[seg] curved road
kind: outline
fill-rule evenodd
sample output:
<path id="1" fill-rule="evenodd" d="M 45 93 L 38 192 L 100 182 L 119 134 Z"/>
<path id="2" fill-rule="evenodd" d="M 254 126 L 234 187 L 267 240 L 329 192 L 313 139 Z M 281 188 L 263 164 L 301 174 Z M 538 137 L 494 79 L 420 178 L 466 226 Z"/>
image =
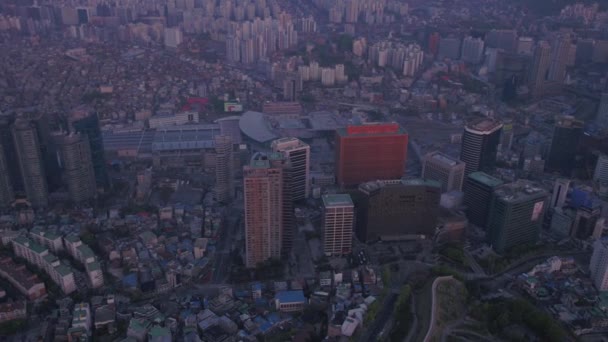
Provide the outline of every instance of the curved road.
<path id="1" fill-rule="evenodd" d="M 423 342 L 429 342 L 432 336 L 436 320 L 436 310 L 437 312 L 436 299 L 437 295 L 436 293 L 436 289 L 439 283 L 445 281 L 453 279 L 453 276 L 445 276 L 443 277 L 438 277 L 433 281 L 432 288 L 432 304 L 431 302 L 432 307 L 430 323 L 425 337 Z"/>

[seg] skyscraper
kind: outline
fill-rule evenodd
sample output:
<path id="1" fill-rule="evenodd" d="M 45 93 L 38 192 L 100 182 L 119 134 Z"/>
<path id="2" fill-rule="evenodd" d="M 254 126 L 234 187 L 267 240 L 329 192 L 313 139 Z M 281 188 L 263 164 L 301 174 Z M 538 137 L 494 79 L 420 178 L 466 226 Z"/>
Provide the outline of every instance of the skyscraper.
<path id="1" fill-rule="evenodd" d="M 602 154 L 600 154 L 597 161 L 594 173 L 593 178 L 594 181 L 600 184 L 608 184 L 608 155 Z"/>
<path id="2" fill-rule="evenodd" d="M 404 176 L 408 139 L 408 135 L 403 128 L 396 123 L 376 123 L 361 125 L 351 125 L 337 130 L 336 139 L 336 176 L 339 186 L 352 186 L 368 181 L 398 179 Z"/>
<path id="3" fill-rule="evenodd" d="M 246 258 L 245 263 L 247 268 L 254 268 L 260 263 L 272 258 L 280 258 L 281 254 L 283 219 L 283 167 L 273 167 L 268 159 L 254 157 L 249 165 L 243 168 L 244 179 L 245 231 L 246 249 Z"/>
<path id="4" fill-rule="evenodd" d="M 461 155 L 460 159 L 466 163 L 465 168 L 465 175 L 478 171 L 486 171 L 493 168 L 495 165 L 498 147 L 500 140 L 502 125 L 499 121 L 489 118 L 480 118 L 467 125 L 466 125 L 462 140 Z"/>
<path id="5" fill-rule="evenodd" d="M 554 186 L 550 204 L 550 208 L 561 208 L 564 206 L 567 196 L 570 184 L 570 180 L 568 179 L 561 178 L 556 180 Z"/>
<path id="6" fill-rule="evenodd" d="M 216 182 L 214 191 L 216 200 L 221 203 L 227 203 L 231 201 L 234 189 L 233 186 L 234 169 L 233 146 L 231 138 L 229 136 L 219 135 L 214 138 L 215 142 L 216 162 L 215 172 L 216 178 Z"/>
<path id="7" fill-rule="evenodd" d="M 107 188 L 110 184 L 107 173 L 105 159 L 103 143 L 103 137 L 100 129 L 99 120 L 96 113 L 90 113 L 85 110 L 79 110 L 74 112 L 71 118 L 71 124 L 75 131 L 86 135 L 89 141 L 96 181 L 98 187 Z"/>
<path id="8" fill-rule="evenodd" d="M 2 145 L 0 145 L 0 208 L 5 208 L 10 206 L 15 199 L 14 192 L 10 176 L 9 169 L 5 155 L 4 149 Z"/>
<path id="9" fill-rule="evenodd" d="M 463 61 L 474 64 L 479 64 L 482 60 L 484 49 L 484 41 L 479 38 L 475 38 L 468 36 L 463 40 L 462 49 L 462 55 L 461 57 Z"/>
<path id="10" fill-rule="evenodd" d="M 58 147 L 61 162 L 60 165 L 64 175 L 64 179 L 67 184 L 70 197 L 74 202 L 81 202 L 90 200 L 96 197 L 97 190 L 95 180 L 95 176 L 91 156 L 90 145 L 86 136 L 78 133 L 73 133 L 66 135 L 61 133 L 55 136 L 55 140 Z"/>
<path id="11" fill-rule="evenodd" d="M 354 219 L 354 205 L 349 195 L 345 194 L 331 194 L 322 196 L 324 209 L 323 212 L 323 223 L 324 231 L 323 235 L 324 247 L 324 253 L 329 256 L 338 256 L 350 254 L 352 250 L 353 227 Z"/>
<path id="12" fill-rule="evenodd" d="M 593 254 L 591 258 L 590 265 L 590 269 L 591 277 L 595 286 L 598 291 L 604 291 L 608 290 L 608 239 L 599 239 L 594 242 Z"/>
<path id="13" fill-rule="evenodd" d="M 604 92 L 601 96 L 600 102 L 596 118 L 596 121 L 599 126 L 604 129 L 608 128 L 608 92 Z"/>
<path id="14" fill-rule="evenodd" d="M 548 75 L 551 61 L 551 46 L 545 41 L 540 41 L 537 45 L 534 53 L 532 66 L 530 70 L 529 81 L 529 89 L 533 96 L 539 96 L 543 94 L 545 90 L 545 86 L 548 79 Z"/>
<path id="15" fill-rule="evenodd" d="M 533 183 L 525 180 L 520 180 L 513 183 L 503 185 L 494 191 L 488 221 L 488 241 L 497 253 L 503 253 L 511 248 L 519 245 L 532 244 L 538 241 L 546 207 L 547 193 Z"/>
<path id="16" fill-rule="evenodd" d="M 556 82 L 559 84 L 563 84 L 566 76 L 566 70 L 571 49 L 571 44 L 569 36 L 565 35 L 557 37 L 553 44 L 553 48 L 551 64 L 549 70 L 548 79 Z"/>
<path id="17" fill-rule="evenodd" d="M 411 238 L 421 235 L 429 237 L 434 235 L 438 217 L 441 188 L 439 182 L 419 179 L 374 181 L 361 184 L 358 190 L 355 203 L 356 207 L 356 233 L 359 240 L 363 242 L 374 241 L 378 239 L 387 240 L 395 240 Z"/>
<path id="18" fill-rule="evenodd" d="M 493 48 L 499 48 L 509 52 L 515 51 L 517 44 L 517 30 L 498 29 L 494 29 L 486 34 L 485 41 L 487 46 Z"/>
<path id="19" fill-rule="evenodd" d="M 12 133 L 20 168 L 26 196 L 33 207 L 46 207 L 48 204 L 48 188 L 43 160 L 40 149 L 38 134 L 34 125 L 29 121 L 20 118 L 15 121 L 12 128 Z"/>
<path id="20" fill-rule="evenodd" d="M 18 157 L 15 148 L 15 144 L 12 133 L 12 125 L 14 121 L 14 115 L 1 114 L 0 117 L 0 145 L 2 145 L 8 173 L 11 185 L 15 194 L 24 192 L 23 180 L 21 174 Z"/>
<path id="21" fill-rule="evenodd" d="M 440 182 L 441 186 L 442 192 L 448 192 L 454 190 L 461 191 L 464 179 L 465 163 L 440 152 L 431 152 L 424 156 L 423 162 L 422 177 L 425 179 L 434 180 Z"/>
<path id="22" fill-rule="evenodd" d="M 464 203 L 467 208 L 466 214 L 469 221 L 477 226 L 485 229 L 487 225 L 487 220 L 491 203 L 492 195 L 495 189 L 504 183 L 499 179 L 482 172 L 475 172 L 470 174 L 466 178 L 464 188 Z"/>
<path id="23" fill-rule="evenodd" d="M 310 172 L 310 146 L 296 138 L 282 138 L 272 142 L 271 147 L 274 152 L 282 153 L 288 160 L 290 165 L 291 187 L 291 196 L 294 201 L 302 200 L 309 197 L 310 187 L 309 170 Z"/>
<path id="24" fill-rule="evenodd" d="M 551 145 L 545 167 L 546 171 L 557 172 L 565 176 L 570 177 L 575 165 L 575 158 L 578 151 L 580 141 L 584 132 L 584 123 L 571 116 L 559 116 L 556 119 Z"/>
<path id="25" fill-rule="evenodd" d="M 460 58 L 461 46 L 461 39 L 458 37 L 444 37 L 446 38 L 441 38 L 439 42 L 438 55 L 439 58 L 448 58 L 452 60 L 457 60 Z"/>
<path id="26" fill-rule="evenodd" d="M 439 46 L 440 36 L 438 32 L 435 32 L 429 35 L 428 49 L 429 53 L 433 56 L 436 56 L 438 52 L 439 48 Z"/>

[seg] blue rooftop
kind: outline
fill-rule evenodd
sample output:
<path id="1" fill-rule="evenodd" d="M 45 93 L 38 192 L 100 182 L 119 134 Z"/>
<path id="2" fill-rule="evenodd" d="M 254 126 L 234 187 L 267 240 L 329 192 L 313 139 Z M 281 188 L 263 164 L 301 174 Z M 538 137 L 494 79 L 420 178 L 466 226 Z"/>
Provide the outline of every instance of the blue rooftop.
<path id="1" fill-rule="evenodd" d="M 305 299 L 303 291 L 299 290 L 301 291 L 281 291 L 276 293 L 275 295 L 275 299 L 282 303 L 295 303 L 304 302 L 307 300 Z"/>

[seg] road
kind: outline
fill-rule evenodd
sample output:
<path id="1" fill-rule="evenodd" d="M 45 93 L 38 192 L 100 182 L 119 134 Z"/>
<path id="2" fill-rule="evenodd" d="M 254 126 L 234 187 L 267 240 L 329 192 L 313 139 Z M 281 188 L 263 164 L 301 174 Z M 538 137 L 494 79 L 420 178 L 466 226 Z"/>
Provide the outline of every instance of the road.
<path id="1" fill-rule="evenodd" d="M 449 280 L 451 280 L 454 278 L 451 276 L 445 276 L 443 277 L 439 277 L 434 280 L 432 285 L 431 316 L 429 327 L 427 331 L 426 335 L 424 339 L 424 342 L 430 341 L 433 334 L 434 327 L 437 317 L 436 318 L 437 304 L 436 306 L 437 297 L 436 290 L 439 283 Z"/>

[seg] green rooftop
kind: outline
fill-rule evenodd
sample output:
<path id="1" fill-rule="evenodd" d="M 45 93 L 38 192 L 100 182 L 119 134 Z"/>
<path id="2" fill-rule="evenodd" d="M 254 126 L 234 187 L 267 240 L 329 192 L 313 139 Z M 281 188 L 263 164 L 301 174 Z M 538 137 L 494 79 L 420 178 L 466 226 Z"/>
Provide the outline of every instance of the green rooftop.
<path id="1" fill-rule="evenodd" d="M 60 239 L 62 237 L 61 236 L 53 231 L 47 230 L 45 230 L 45 228 L 41 226 L 36 226 L 31 230 L 31 234 L 33 234 L 41 237 L 45 239 L 52 240 Z"/>
<path id="2" fill-rule="evenodd" d="M 89 246 L 85 245 L 82 245 L 77 248 L 77 249 L 80 253 L 84 259 L 90 258 L 91 257 L 95 257 L 95 255 L 91 248 Z"/>
<path id="3" fill-rule="evenodd" d="M 157 325 L 151 328 L 148 334 L 150 338 L 154 338 L 161 337 L 171 336 L 170 330 L 167 328 L 165 328 Z"/>
<path id="4" fill-rule="evenodd" d="M 51 264 L 58 260 L 58 259 L 55 255 L 51 254 L 48 254 L 43 257 L 46 263 Z"/>
<path id="5" fill-rule="evenodd" d="M 285 157 L 282 153 L 278 152 L 271 152 L 266 154 L 268 159 L 268 160 L 272 161 L 277 160 L 281 160 L 285 159 Z"/>
<path id="6" fill-rule="evenodd" d="M 402 180 L 402 184 L 412 186 L 424 186 L 441 187 L 441 183 L 437 181 L 433 180 L 425 179 L 404 179 L 406 180 Z"/>
<path id="7" fill-rule="evenodd" d="M 62 265 L 57 266 L 55 269 L 62 277 L 68 276 L 68 275 L 73 273 L 71 269 L 69 267 L 62 264 Z"/>
<path id="8" fill-rule="evenodd" d="M 499 186 L 503 184 L 503 181 L 499 179 L 487 174 L 483 172 L 474 172 L 470 174 L 467 176 L 477 182 L 481 183 L 489 187 L 495 187 Z"/>
<path id="9" fill-rule="evenodd" d="M 325 208 L 326 207 L 350 206 L 354 205 L 351 198 L 350 195 L 346 194 L 329 194 L 327 195 L 323 195 L 322 197 Z"/>
<path id="10" fill-rule="evenodd" d="M 86 267 L 89 272 L 96 271 L 101 269 L 100 263 L 96 261 L 87 264 Z"/>
<path id="11" fill-rule="evenodd" d="M 252 162 L 251 160 L 250 166 L 251 168 L 260 169 L 266 169 L 270 168 L 270 162 L 267 160 L 253 160 Z"/>

